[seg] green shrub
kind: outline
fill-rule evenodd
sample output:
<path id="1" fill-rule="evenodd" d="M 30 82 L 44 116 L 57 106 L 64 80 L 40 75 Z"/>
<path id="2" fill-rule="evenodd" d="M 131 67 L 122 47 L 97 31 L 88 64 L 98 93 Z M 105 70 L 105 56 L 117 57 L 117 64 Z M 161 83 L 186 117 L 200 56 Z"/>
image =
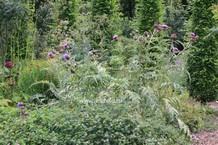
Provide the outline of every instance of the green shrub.
<path id="1" fill-rule="evenodd" d="M 90 31 L 91 31 L 90 39 L 93 40 L 92 45 L 95 48 L 102 48 L 107 48 L 107 50 L 112 39 L 113 35 L 117 34 L 120 28 L 120 15 L 118 11 L 118 4 L 117 6 L 118 1 L 116 0 L 103 0 L 105 1 L 99 0 L 92 0 L 91 3 L 92 14 L 91 16 L 92 21 L 91 26 L 92 26 Z M 104 50 L 99 50 L 102 51 Z"/>
<path id="2" fill-rule="evenodd" d="M 195 42 L 195 47 L 191 48 L 187 64 L 187 68 L 189 72 L 190 76 L 190 80 L 189 81 L 188 79 L 190 96 L 204 103 L 208 101 L 212 101 L 217 99 L 218 91 L 218 72 L 217 74 L 218 67 L 217 63 L 218 59 L 218 47 L 216 39 L 214 36 L 209 37 L 205 37 L 210 33 L 209 29 L 211 29 L 214 25 L 215 27 L 215 20 L 211 17 L 213 17 L 213 14 L 209 8 L 217 1 L 215 0 L 208 1 L 206 0 L 196 0 L 194 3 L 193 10 L 193 14 L 192 18 L 193 22 L 193 30 L 199 37 L 199 38 L 198 42 Z"/>
<path id="3" fill-rule="evenodd" d="M 120 0 L 120 4 L 121 10 L 123 14 L 123 16 L 129 18 L 127 19 L 132 19 L 135 15 L 135 10 L 136 0 L 130 0 L 132 1 L 126 0 Z"/>
<path id="4" fill-rule="evenodd" d="M 76 19 L 77 12 L 78 8 L 77 10 L 77 5 L 78 1 L 76 0 L 66 0 L 68 1 L 64 1 L 64 3 L 60 9 L 61 14 L 60 14 L 59 18 L 63 20 L 68 20 L 69 22 L 69 26 L 71 26 L 75 23 Z"/>
<path id="5" fill-rule="evenodd" d="M 157 144 L 158 142 L 161 144 L 188 144 L 186 138 L 178 132 L 177 128 L 171 125 L 167 125 L 164 120 L 157 116 L 149 116 L 149 110 L 147 116 L 139 116 L 136 114 L 130 114 L 131 107 L 130 109 L 127 104 L 94 104 L 90 105 L 80 104 L 80 108 L 75 108 L 71 110 L 65 107 L 65 109 L 57 107 L 47 108 L 43 108 L 32 111 L 28 111 L 29 114 L 26 121 L 18 114 L 19 109 L 7 108 L 1 108 L 0 111 L 2 115 L 0 117 L 1 124 L 0 129 L 1 144 L 15 143 L 16 142 L 22 144 L 40 144 L 44 145 L 55 144 L 105 144 Z"/>
<path id="6" fill-rule="evenodd" d="M 189 99 L 189 95 L 188 92 L 186 93 L 184 93 L 179 97 L 180 103 L 181 101 L 180 105 L 181 105 L 179 110 L 181 117 L 185 124 L 187 124 L 191 132 L 196 132 L 202 129 L 203 127 L 204 122 L 203 121 L 206 116 L 205 112 L 203 108 L 200 103 L 194 101 Z"/>
<path id="7" fill-rule="evenodd" d="M 31 95 L 40 94 L 47 95 L 47 97 L 51 97 L 54 95 L 49 91 L 50 85 L 51 82 L 57 86 L 58 86 L 58 80 L 56 76 L 52 70 L 51 69 L 50 62 L 43 61 L 39 60 L 35 61 L 34 61 L 27 63 L 27 65 L 23 67 L 23 68 L 20 73 L 18 81 L 19 90 L 26 94 Z"/>
<path id="8" fill-rule="evenodd" d="M 162 18 L 162 15 L 161 15 L 163 11 L 162 6 L 162 0 L 140 0 L 137 7 L 138 9 L 138 14 L 137 19 L 139 23 L 139 30 L 142 35 L 145 32 L 143 31 L 148 31 L 153 30 L 153 26 L 155 22 L 161 22 Z"/>
<path id="9" fill-rule="evenodd" d="M 169 31 L 170 35 L 172 34 L 176 34 L 178 40 L 182 41 L 185 34 L 185 30 L 184 23 L 188 18 L 188 12 L 184 7 L 182 4 L 182 0 L 166 0 L 165 3 L 166 10 L 165 15 L 164 21 L 167 25 L 171 27 L 171 29 Z"/>

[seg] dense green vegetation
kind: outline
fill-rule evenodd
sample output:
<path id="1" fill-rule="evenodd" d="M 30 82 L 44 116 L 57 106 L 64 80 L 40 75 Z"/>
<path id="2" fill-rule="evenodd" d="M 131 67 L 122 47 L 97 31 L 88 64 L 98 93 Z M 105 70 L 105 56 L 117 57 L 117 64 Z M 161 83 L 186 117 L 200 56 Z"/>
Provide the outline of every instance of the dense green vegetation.
<path id="1" fill-rule="evenodd" d="M 191 133 L 199 131 L 207 126 L 203 121 L 218 113 L 204 105 L 207 101 L 217 101 L 217 70 L 218 55 L 217 46 L 217 15 L 217 1 L 204 1 L 194 0 L 187 3 L 180 0 L 135 0 L 131 1 L 121 0 L 60 0 L 50 1 L 46 0 L 30 1 L 0 0 L 0 7 L 0 93 L 0 144 L 43 145 L 62 145 L 87 144 L 128 145 L 179 144 L 188 145 L 192 143 Z"/>
<path id="2" fill-rule="evenodd" d="M 190 80 L 189 88 L 190 94 L 192 97 L 197 99 L 204 103 L 208 101 L 216 100 L 217 99 L 218 89 L 218 72 L 217 74 L 218 67 L 217 63 L 218 53 L 218 48 L 217 37 L 214 35 L 207 36 L 212 32 L 209 30 L 215 26 L 215 20 L 211 17 L 213 17 L 213 14 L 211 10 L 211 6 L 217 2 L 216 0 L 213 1 L 195 1 L 194 5 L 193 6 L 193 13 L 192 20 L 193 18 L 193 23 L 192 27 L 194 32 L 190 34 L 192 41 L 196 43 L 194 48 L 191 49 L 188 61 L 188 70 L 190 74 Z M 199 42 L 195 42 L 196 38 L 201 40 Z M 200 19 L 201 21 L 198 20 Z"/>

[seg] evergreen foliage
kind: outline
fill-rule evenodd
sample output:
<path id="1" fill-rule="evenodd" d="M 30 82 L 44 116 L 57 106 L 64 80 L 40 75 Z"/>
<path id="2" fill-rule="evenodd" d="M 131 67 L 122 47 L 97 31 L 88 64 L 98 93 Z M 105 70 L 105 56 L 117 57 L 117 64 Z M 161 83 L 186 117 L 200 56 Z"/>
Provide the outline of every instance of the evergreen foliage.
<path id="1" fill-rule="evenodd" d="M 118 9 L 119 9 L 117 0 L 103 0 L 105 1 L 99 0 L 92 0 L 91 3 L 92 8 L 91 15 L 92 22 L 94 22 L 94 24 L 92 26 L 91 34 L 90 36 L 93 41 L 92 46 L 95 48 L 100 47 L 102 50 L 102 48 L 106 48 L 107 46 L 111 41 L 113 36 L 119 29 L 120 23 L 120 19 Z"/>
<path id="2" fill-rule="evenodd" d="M 162 0 L 140 0 L 138 3 L 138 19 L 137 17 L 139 24 L 139 30 L 142 34 L 144 31 L 148 31 L 153 29 L 153 26 L 155 22 L 161 22 L 162 18 L 163 7 L 162 6 Z"/>
<path id="3" fill-rule="evenodd" d="M 188 18 L 187 9 L 186 11 L 182 4 L 182 0 L 165 0 L 166 11 L 164 21 L 167 25 L 171 27 L 170 34 L 176 34 L 177 37 L 180 41 L 184 39 L 183 38 L 185 34 L 185 30 L 184 23 Z"/>
<path id="4" fill-rule="evenodd" d="M 124 17 L 128 17 L 128 19 L 132 19 L 135 15 L 135 10 L 136 0 L 120 0 L 121 11 L 122 11 Z"/>
<path id="5" fill-rule="evenodd" d="M 64 20 L 68 20 L 69 22 L 69 26 L 71 26 L 75 23 L 76 19 L 77 11 L 77 0 L 65 0 L 63 6 L 61 8 L 62 13 L 61 13 L 59 17 L 60 17 L 60 19 Z"/>
<path id="6" fill-rule="evenodd" d="M 211 32 L 209 31 L 214 25 L 215 27 L 215 20 L 211 17 L 213 17 L 213 14 L 209 8 L 218 1 L 214 0 L 209 1 L 207 0 L 197 0 L 194 2 L 193 9 L 193 14 L 192 16 L 193 24 L 192 26 L 194 31 L 199 37 L 200 38 L 198 42 L 194 42 L 196 43 L 194 48 L 191 48 L 187 66 L 190 75 L 190 79 L 189 81 L 188 79 L 190 96 L 204 103 L 208 101 L 212 101 L 217 99 L 218 87 L 218 72 L 217 74 L 218 66 L 217 64 L 218 60 L 218 44 L 214 36 L 209 37 L 205 37 Z"/>
<path id="7" fill-rule="evenodd" d="M 110 16 L 111 16 L 113 11 L 113 7 L 112 2 L 114 0 L 92 0 L 92 15 L 94 16 L 106 14 Z"/>

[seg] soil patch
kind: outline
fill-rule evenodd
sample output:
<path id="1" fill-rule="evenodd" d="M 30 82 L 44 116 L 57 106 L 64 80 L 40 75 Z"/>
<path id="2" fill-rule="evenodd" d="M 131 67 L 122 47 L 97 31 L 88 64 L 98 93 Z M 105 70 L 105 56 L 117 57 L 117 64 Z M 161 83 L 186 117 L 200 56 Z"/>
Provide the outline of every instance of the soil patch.
<path id="1" fill-rule="evenodd" d="M 193 144 L 191 145 L 218 145 L 218 130 L 214 130 L 216 131 L 202 131 L 197 133 L 193 133 L 192 136 L 193 140 Z M 214 109 L 218 110 L 218 103 L 217 101 L 215 102 L 210 102 L 209 101 L 208 106 Z M 218 116 L 217 116 L 213 119 L 212 123 L 217 124 L 218 124 Z"/>

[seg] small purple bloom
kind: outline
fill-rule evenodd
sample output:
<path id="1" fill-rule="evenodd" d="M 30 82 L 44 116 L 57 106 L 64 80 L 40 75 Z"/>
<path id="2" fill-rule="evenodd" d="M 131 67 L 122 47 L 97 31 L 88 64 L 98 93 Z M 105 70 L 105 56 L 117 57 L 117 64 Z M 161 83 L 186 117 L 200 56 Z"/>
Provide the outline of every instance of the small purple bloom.
<path id="1" fill-rule="evenodd" d="M 22 102 L 18 102 L 17 105 L 18 108 L 20 108 L 24 105 L 23 104 Z"/>
<path id="2" fill-rule="evenodd" d="M 68 44 L 65 42 L 66 43 L 62 43 L 64 44 L 62 45 L 64 49 L 67 49 L 68 48 Z"/>
<path id="3" fill-rule="evenodd" d="M 70 59 L 70 55 L 66 54 L 64 54 L 62 60 L 69 60 Z"/>
<path id="4" fill-rule="evenodd" d="M 169 28 L 168 27 L 166 24 L 159 24 L 158 28 L 161 30 L 165 30 Z"/>
<path id="5" fill-rule="evenodd" d="M 191 32 L 190 35 L 190 37 L 195 37 L 197 35 L 193 32 Z"/>
<path id="6" fill-rule="evenodd" d="M 9 62 L 5 62 L 4 65 L 6 67 L 10 69 L 15 66 L 14 65 L 11 61 L 7 61 Z"/>
<path id="7" fill-rule="evenodd" d="M 114 35 L 113 38 L 114 41 L 118 41 L 118 35 Z"/>
<path id="8" fill-rule="evenodd" d="M 172 49 L 173 53 L 178 53 L 179 51 L 180 50 L 176 47 L 173 47 Z"/>
<path id="9" fill-rule="evenodd" d="M 200 37 L 193 32 L 191 32 L 190 35 L 190 40 L 194 42 L 196 42 L 199 38 Z"/>
<path id="10" fill-rule="evenodd" d="M 143 36 L 139 36 L 138 39 L 141 43 L 144 39 L 144 37 Z"/>
<path id="11" fill-rule="evenodd" d="M 53 58 L 55 57 L 53 56 L 55 56 L 53 52 L 49 52 L 48 55 L 48 57 Z"/>

